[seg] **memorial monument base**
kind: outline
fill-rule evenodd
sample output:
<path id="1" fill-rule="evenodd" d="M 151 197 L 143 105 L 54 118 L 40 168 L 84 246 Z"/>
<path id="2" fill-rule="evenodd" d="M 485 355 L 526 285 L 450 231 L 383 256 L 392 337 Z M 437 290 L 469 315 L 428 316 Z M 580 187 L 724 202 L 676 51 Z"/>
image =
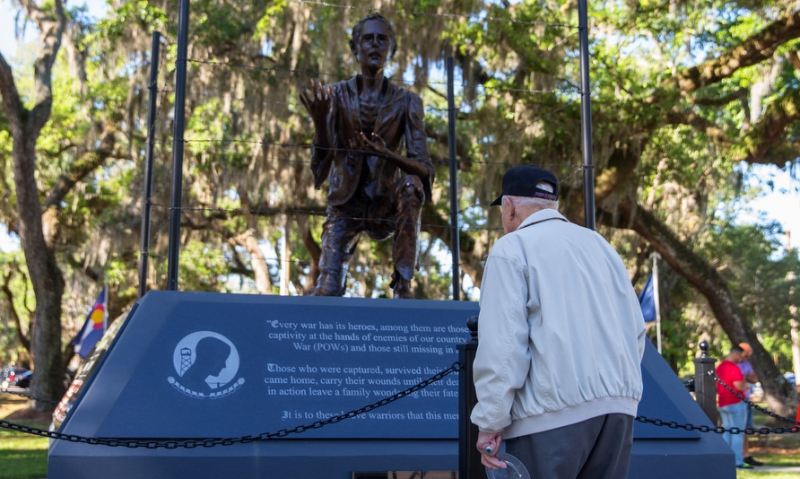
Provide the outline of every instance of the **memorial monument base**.
<path id="1" fill-rule="evenodd" d="M 82 389 L 59 432 L 90 437 L 118 437 L 165 440 L 233 437 L 291 428 L 365 406 L 411 386 L 456 362 L 455 344 L 467 340 L 466 319 L 479 311 L 477 303 L 235 295 L 152 291 L 148 293 L 132 313 Z M 454 373 L 414 395 L 354 418 L 285 438 L 245 444 L 188 449 L 133 449 L 52 441 L 49 454 L 48 479 L 282 477 L 352 479 L 355 472 L 410 471 L 454 471 L 458 470 L 458 377 Z M 719 436 L 636 423 L 630 477 L 634 479 L 684 478 L 735 479 L 733 453 Z M 645 393 L 638 412 L 643 416 L 699 425 L 710 422 L 649 342 L 642 365 Z"/>

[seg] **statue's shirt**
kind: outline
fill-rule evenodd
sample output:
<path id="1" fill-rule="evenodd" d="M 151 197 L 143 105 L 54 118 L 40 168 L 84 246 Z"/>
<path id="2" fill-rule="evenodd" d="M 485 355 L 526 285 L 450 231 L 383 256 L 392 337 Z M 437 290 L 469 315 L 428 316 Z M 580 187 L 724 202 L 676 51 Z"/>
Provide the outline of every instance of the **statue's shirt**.
<path id="1" fill-rule="evenodd" d="M 311 157 L 311 167 L 317 189 L 327 179 L 329 184 L 327 201 L 329 206 L 343 205 L 358 191 L 362 191 L 371 199 L 380 199 L 402 175 L 400 168 L 368 152 L 353 152 L 349 145 L 346 136 L 353 134 L 343 125 L 357 125 L 369 138 L 374 133 L 381 137 L 389 150 L 401 155 L 404 148 L 406 158 L 422 163 L 429 172 L 428 178 L 423 183 L 426 201 L 430 201 L 432 184 L 435 173 L 428 151 L 424 123 L 424 108 L 420 97 L 404 88 L 395 85 L 385 78 L 378 98 L 364 98 L 359 84 L 361 80 L 358 76 L 346 81 L 328 85 L 338 92 L 333 107 L 337 111 L 328 117 L 326 124 L 316 126 L 327 130 L 326 138 L 334 139 L 334 146 L 317 147 L 316 141 L 312 142 Z M 346 104 L 341 100 L 346 95 L 352 100 Z"/>
<path id="2" fill-rule="evenodd" d="M 370 138 L 373 132 L 380 104 L 380 102 L 375 100 L 371 101 L 363 96 L 359 94 L 359 101 L 360 121 L 362 129 L 365 135 Z"/>
<path id="3" fill-rule="evenodd" d="M 358 101 L 359 103 L 359 116 L 361 128 L 364 134 L 369 138 L 373 135 L 379 109 L 386 90 L 382 87 L 378 97 L 373 97 L 363 91 L 363 80 L 359 79 L 358 85 L 359 89 Z M 370 172 L 366 155 L 362 160 L 363 163 L 359 180 L 359 186 L 362 187 L 367 183 Z"/>

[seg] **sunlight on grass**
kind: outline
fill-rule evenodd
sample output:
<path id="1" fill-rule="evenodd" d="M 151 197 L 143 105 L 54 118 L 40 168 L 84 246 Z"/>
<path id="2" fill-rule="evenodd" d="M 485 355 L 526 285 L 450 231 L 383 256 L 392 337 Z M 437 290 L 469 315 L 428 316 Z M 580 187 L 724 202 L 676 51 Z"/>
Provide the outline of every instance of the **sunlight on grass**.
<path id="1" fill-rule="evenodd" d="M 47 473 L 47 461 L 48 439 L 22 435 L 21 433 L 5 432 L 0 437 L 0 475 L 0 479 L 24 479 L 45 477 Z"/>

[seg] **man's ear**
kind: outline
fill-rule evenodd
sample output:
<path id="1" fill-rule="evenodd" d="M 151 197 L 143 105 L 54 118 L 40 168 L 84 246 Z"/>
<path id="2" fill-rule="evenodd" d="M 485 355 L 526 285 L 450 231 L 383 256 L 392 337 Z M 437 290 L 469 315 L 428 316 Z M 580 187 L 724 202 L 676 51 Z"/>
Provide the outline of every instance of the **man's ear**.
<path id="1" fill-rule="evenodd" d="M 510 219 L 513 219 L 515 214 L 515 206 L 510 197 L 504 195 L 502 199 L 503 204 L 504 214 L 507 214 Z"/>

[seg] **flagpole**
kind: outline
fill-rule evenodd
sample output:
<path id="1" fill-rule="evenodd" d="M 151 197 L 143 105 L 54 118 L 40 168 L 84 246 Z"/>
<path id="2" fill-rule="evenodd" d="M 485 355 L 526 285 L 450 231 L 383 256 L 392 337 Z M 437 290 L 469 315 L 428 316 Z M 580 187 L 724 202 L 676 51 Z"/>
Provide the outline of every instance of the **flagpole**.
<path id="1" fill-rule="evenodd" d="M 107 276 L 104 276 L 104 289 L 105 291 L 103 309 L 104 307 L 103 330 L 103 335 L 107 331 L 108 321 L 108 300 L 109 294 Z"/>
<path id="2" fill-rule="evenodd" d="M 661 323 L 659 293 L 658 268 L 658 260 L 661 256 L 657 253 L 653 253 L 653 277 L 654 299 L 654 303 L 656 319 L 657 339 L 657 349 L 660 355 L 662 352 Z"/>

